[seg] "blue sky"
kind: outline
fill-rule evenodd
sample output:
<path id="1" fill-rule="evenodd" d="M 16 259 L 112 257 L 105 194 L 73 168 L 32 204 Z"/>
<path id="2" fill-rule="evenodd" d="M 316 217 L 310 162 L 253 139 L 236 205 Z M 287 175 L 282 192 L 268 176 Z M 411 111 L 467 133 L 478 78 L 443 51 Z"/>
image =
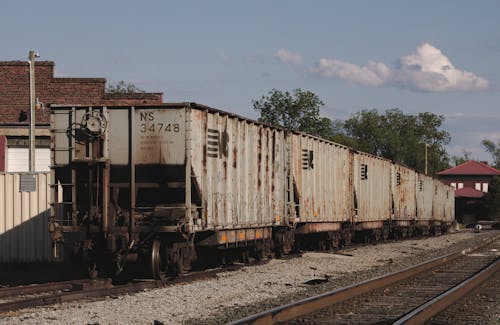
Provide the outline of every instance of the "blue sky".
<path id="1" fill-rule="evenodd" d="M 444 127 L 453 137 L 447 151 L 452 155 L 460 154 L 463 149 L 471 152 L 475 159 L 492 160 L 479 144 L 482 139 L 500 141 L 500 1 L 176 1 L 4 1 L 0 13 L 0 60 L 25 60 L 30 49 L 38 51 L 42 59 L 56 62 L 56 75 L 70 77 L 105 77 L 111 84 L 121 80 L 131 82 L 148 91 L 163 91 L 165 101 L 194 101 L 253 118 L 257 117 L 251 103 L 272 89 L 289 90 L 300 88 L 313 91 L 325 102 L 322 115 L 343 119 L 362 109 L 384 109 L 397 107 L 407 113 L 430 112 L 447 116 Z"/>

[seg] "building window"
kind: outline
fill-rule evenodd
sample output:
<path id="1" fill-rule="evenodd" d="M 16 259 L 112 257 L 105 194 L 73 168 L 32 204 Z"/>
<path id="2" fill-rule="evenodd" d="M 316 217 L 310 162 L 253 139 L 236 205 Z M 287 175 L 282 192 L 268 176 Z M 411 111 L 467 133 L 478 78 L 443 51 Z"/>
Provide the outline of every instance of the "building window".
<path id="1" fill-rule="evenodd" d="M 486 193 L 488 193 L 488 183 L 484 183 L 482 184 L 483 188 L 482 191 Z"/>
<path id="2" fill-rule="evenodd" d="M 454 182 L 452 182 L 451 185 L 451 187 L 455 188 L 456 190 L 457 184 Z"/>
<path id="3" fill-rule="evenodd" d="M 481 191 L 481 183 L 475 183 L 475 189 L 479 191 Z"/>
<path id="4" fill-rule="evenodd" d="M 458 183 L 458 189 L 460 189 L 464 187 L 464 183 Z"/>

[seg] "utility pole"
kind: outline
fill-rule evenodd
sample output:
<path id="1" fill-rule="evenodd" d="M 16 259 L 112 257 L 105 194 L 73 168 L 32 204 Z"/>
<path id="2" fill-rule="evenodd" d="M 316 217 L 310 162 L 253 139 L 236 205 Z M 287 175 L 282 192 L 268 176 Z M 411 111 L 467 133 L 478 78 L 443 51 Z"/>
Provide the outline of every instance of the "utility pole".
<path id="1" fill-rule="evenodd" d="M 428 173 L 428 144 L 426 143 L 424 143 L 425 147 L 425 175 L 429 174 Z"/>
<path id="2" fill-rule="evenodd" d="M 36 97 L 35 94 L 35 59 L 40 55 L 32 50 L 29 53 L 29 71 L 30 93 L 30 111 L 29 118 L 30 122 L 29 129 L 29 172 L 32 173 L 35 171 L 35 119 L 36 121 L 35 114 Z"/>

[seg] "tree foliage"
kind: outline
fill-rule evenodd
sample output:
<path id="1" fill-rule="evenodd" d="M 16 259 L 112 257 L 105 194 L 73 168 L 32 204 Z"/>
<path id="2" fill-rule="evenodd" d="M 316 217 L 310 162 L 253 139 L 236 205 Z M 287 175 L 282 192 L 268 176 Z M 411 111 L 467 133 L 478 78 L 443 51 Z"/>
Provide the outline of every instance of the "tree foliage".
<path id="1" fill-rule="evenodd" d="M 108 93 L 115 94 L 131 94 L 144 93 L 145 91 L 137 87 L 134 84 L 130 83 L 126 83 L 125 81 L 121 81 L 114 85 L 108 85 L 106 89 L 107 94 Z"/>
<path id="2" fill-rule="evenodd" d="M 293 90 L 293 93 L 286 91 L 285 92 L 273 89 L 259 100 L 252 100 L 253 108 L 260 113 L 259 121 L 275 126 L 283 127 L 292 130 L 297 130 L 328 139 L 332 136 L 332 122 L 329 118 L 320 116 L 320 109 L 324 104 L 317 95 L 309 91 L 304 91 L 299 88 Z"/>
<path id="3" fill-rule="evenodd" d="M 448 132 L 440 129 L 445 117 L 426 112 L 415 115 L 408 115 L 397 109 L 387 109 L 383 115 L 376 110 L 363 110 L 355 114 L 344 122 L 345 133 L 351 140 L 351 144 L 355 149 L 378 155 L 408 166 L 421 172 L 425 171 L 425 151 L 427 146 L 428 158 L 428 173 L 433 176 L 439 171 L 449 167 L 449 158 L 444 147 L 450 142 L 450 136 Z"/>
<path id="4" fill-rule="evenodd" d="M 489 140 L 484 140 L 480 143 L 485 149 L 488 152 L 492 155 L 493 159 L 493 163 L 495 168 L 500 169 L 500 139 L 497 146 L 493 141 Z"/>
<path id="5" fill-rule="evenodd" d="M 407 166 L 421 172 L 425 170 L 425 154 L 426 147 L 428 154 L 428 174 L 435 175 L 439 171 L 449 167 L 449 157 L 444 147 L 450 142 L 450 136 L 448 132 L 441 129 L 444 120 L 443 116 L 427 112 L 409 116 L 398 109 L 388 109 L 382 114 L 375 110 L 363 110 L 352 115 L 349 119 L 342 121 L 320 116 L 320 109 L 324 104 L 313 92 L 295 89 L 292 94 L 274 89 L 259 100 L 252 101 L 254 109 L 260 112 L 260 121 L 276 126 L 280 126 L 288 129 L 297 130 L 311 134 L 349 146 L 355 149 L 384 157 Z"/>
<path id="6" fill-rule="evenodd" d="M 489 184 L 488 192 L 483 199 L 483 203 L 485 207 L 489 217 L 492 220 L 496 220 L 500 221 L 500 176 L 496 175 Z"/>
<path id="7" fill-rule="evenodd" d="M 472 153 L 464 149 L 462 151 L 462 155 L 460 156 L 453 156 L 452 155 L 451 160 L 455 166 L 457 166 L 466 162 L 473 159 L 471 157 Z"/>

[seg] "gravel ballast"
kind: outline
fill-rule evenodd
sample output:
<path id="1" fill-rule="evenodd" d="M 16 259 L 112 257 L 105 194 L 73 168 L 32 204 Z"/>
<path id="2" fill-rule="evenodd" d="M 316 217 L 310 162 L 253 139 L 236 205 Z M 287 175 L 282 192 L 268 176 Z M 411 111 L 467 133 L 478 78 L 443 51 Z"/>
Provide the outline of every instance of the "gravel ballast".
<path id="1" fill-rule="evenodd" d="M 340 254 L 308 252 L 301 257 L 290 259 L 275 259 L 264 265 L 244 267 L 238 271 L 220 273 L 217 278 L 185 284 L 174 285 L 167 288 L 152 290 L 128 296 L 120 296 L 92 302 L 77 302 L 20 311 L 7 316 L 0 316 L 0 324 L 131 324 L 152 324 L 155 320 L 165 324 L 220 324 L 287 303 L 358 282 L 380 275 L 398 270 L 453 251 L 467 247 L 499 233 L 499 231 L 493 231 L 474 233 L 468 231 L 423 239 L 418 239 L 352 248 L 341 251 Z"/>

